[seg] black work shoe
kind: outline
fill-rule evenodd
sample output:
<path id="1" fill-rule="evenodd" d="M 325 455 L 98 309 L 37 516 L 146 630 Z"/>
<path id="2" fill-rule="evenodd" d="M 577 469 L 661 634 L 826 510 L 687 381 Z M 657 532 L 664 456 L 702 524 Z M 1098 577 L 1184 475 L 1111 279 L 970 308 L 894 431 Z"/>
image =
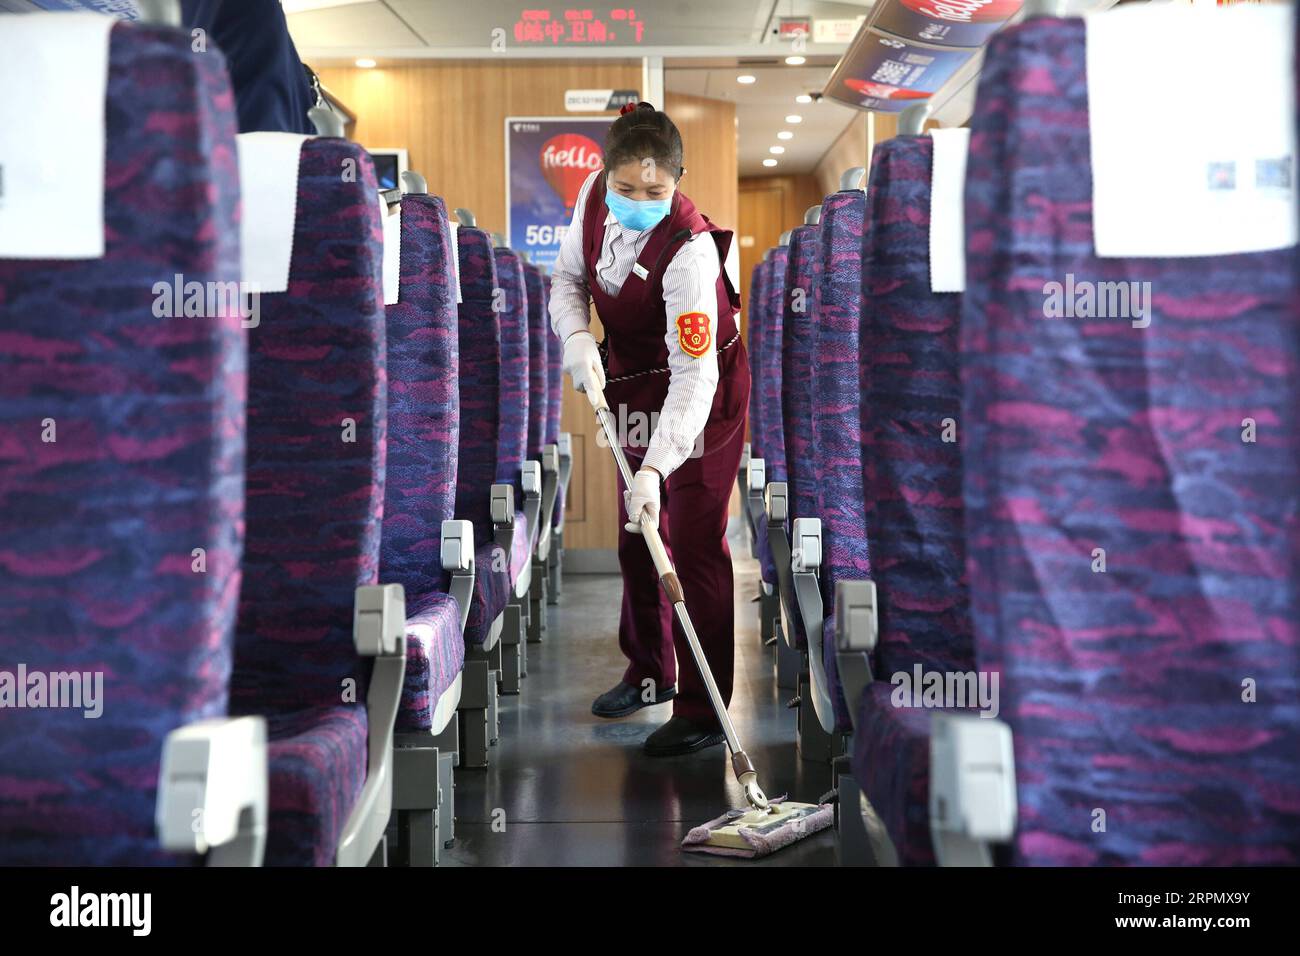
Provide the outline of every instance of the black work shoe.
<path id="1" fill-rule="evenodd" d="M 670 686 L 660 691 L 653 701 L 644 700 L 641 689 L 621 681 L 614 688 L 596 698 L 592 706 L 592 714 L 605 718 L 617 718 L 629 715 L 644 707 L 664 703 L 673 699 L 676 695 L 675 686 Z"/>
<path id="2" fill-rule="evenodd" d="M 644 743 L 645 753 L 655 757 L 671 756 L 690 753 L 723 743 L 726 739 L 720 730 L 702 728 L 685 717 L 674 716 L 664 725 L 650 735 Z"/>

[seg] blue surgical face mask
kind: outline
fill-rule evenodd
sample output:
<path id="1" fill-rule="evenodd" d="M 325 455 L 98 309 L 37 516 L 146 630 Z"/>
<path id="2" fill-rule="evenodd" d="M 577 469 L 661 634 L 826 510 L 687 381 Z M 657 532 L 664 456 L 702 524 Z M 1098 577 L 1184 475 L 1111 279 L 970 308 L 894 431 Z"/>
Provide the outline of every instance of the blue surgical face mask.
<path id="1" fill-rule="evenodd" d="M 669 214 L 671 206 L 671 198 L 648 200 L 633 200 L 614 191 L 606 190 L 606 205 L 620 224 L 626 228 L 639 232 L 654 226 L 664 219 Z"/>

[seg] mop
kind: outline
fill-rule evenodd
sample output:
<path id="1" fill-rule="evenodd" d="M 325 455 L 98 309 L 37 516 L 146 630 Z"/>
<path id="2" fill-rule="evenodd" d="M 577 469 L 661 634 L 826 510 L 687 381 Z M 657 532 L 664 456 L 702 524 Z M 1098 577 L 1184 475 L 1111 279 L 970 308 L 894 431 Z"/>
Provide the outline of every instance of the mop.
<path id="1" fill-rule="evenodd" d="M 783 796 L 770 801 L 759 784 L 756 770 L 741 744 L 722 700 L 685 604 L 682 587 L 657 529 L 651 524 L 641 524 L 640 531 L 649 549 L 662 586 L 672 604 L 723 730 L 734 774 L 743 789 L 748 810 L 734 810 L 691 830 L 681 843 L 684 850 L 747 858 L 762 857 L 829 827 L 834 819 L 831 804 L 818 805 L 786 801 Z M 587 393 L 626 486 L 632 488 L 633 476 L 618 438 L 616 426 L 601 389 L 589 383 Z"/>

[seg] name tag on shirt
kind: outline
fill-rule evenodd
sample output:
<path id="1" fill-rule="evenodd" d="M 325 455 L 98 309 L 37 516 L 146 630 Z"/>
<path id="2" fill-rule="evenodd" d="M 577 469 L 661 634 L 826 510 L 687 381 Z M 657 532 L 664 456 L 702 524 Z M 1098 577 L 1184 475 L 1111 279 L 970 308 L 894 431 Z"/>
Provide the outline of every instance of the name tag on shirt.
<path id="1" fill-rule="evenodd" d="M 648 278 L 648 270 L 643 267 L 639 262 L 633 264 L 631 272 L 644 281 Z"/>

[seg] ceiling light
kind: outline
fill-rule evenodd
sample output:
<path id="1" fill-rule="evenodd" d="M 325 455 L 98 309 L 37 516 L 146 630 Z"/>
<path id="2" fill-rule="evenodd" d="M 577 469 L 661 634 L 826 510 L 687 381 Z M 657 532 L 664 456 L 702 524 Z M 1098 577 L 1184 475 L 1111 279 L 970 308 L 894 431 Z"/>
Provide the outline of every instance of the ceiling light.
<path id="1" fill-rule="evenodd" d="M 808 94 L 801 94 L 796 97 L 795 100 L 798 103 L 804 104 L 812 102 L 812 97 Z"/>
<path id="2" fill-rule="evenodd" d="M 355 65 L 360 68 L 365 68 L 367 69 L 376 67 L 377 64 L 375 59 L 371 58 L 359 58 L 355 60 Z"/>
<path id="3" fill-rule="evenodd" d="M 756 77 L 748 74 L 745 74 L 737 76 L 737 82 L 746 85 L 756 82 Z"/>
<path id="4" fill-rule="evenodd" d="M 777 133 L 777 138 L 781 140 L 788 140 L 792 139 L 794 134 L 790 131 L 786 130 L 782 130 Z"/>
<path id="5" fill-rule="evenodd" d="M 766 167 L 774 167 L 778 165 L 778 160 L 771 158 L 767 158 L 762 161 L 762 165 Z"/>
<path id="6" fill-rule="evenodd" d="M 781 146 L 769 146 L 769 152 L 775 155 L 779 155 L 785 153 L 785 148 Z"/>
<path id="7" fill-rule="evenodd" d="M 785 117 L 785 122 L 789 124 L 799 124 L 802 120 L 802 116 L 797 114 L 792 114 Z"/>
<path id="8" fill-rule="evenodd" d="M 806 61 L 805 56 L 793 55 L 785 58 L 785 64 L 794 66 L 803 65 Z"/>

